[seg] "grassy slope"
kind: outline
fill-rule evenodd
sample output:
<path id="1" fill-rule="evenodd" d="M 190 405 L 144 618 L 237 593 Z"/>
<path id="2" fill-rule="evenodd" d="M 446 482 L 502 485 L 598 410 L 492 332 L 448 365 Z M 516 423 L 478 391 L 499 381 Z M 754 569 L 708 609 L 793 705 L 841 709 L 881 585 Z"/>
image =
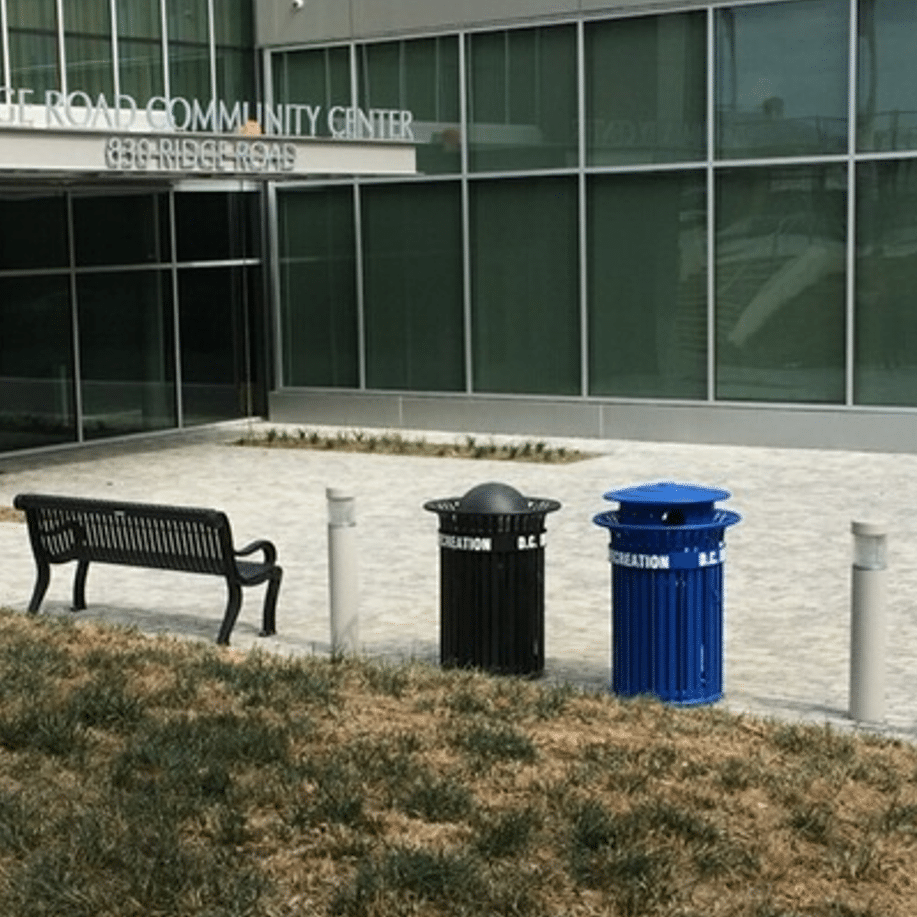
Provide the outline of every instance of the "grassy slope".
<path id="1" fill-rule="evenodd" d="M 13 917 L 285 915 L 669 915 L 681 917 L 913 917 L 917 902 L 917 748 L 892 740 L 858 739 L 825 729 L 736 718 L 713 709 L 678 711 L 644 701 L 629 703 L 545 685 L 412 665 L 388 667 L 357 661 L 284 660 L 4 612 L 0 614 L 0 913 Z"/>

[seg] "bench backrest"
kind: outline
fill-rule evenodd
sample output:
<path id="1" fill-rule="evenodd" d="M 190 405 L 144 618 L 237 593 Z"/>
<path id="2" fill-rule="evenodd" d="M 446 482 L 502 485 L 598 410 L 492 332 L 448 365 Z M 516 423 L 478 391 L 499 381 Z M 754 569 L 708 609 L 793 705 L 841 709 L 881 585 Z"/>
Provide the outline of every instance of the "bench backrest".
<path id="1" fill-rule="evenodd" d="M 210 509 L 109 501 L 36 494 L 21 494 L 16 497 L 15 506 L 25 512 L 35 557 L 42 556 L 52 563 L 74 560 L 81 560 L 226 575 L 234 569 L 232 538 L 228 519 L 224 513 Z"/>

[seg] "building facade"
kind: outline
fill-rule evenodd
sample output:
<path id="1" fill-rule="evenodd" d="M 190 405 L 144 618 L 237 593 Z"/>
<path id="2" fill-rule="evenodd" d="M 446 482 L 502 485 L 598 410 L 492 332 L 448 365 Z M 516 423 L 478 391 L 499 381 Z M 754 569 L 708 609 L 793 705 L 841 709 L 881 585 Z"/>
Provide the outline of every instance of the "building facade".
<path id="1" fill-rule="evenodd" d="M 262 413 L 280 421 L 431 429 L 902 450 L 917 450 L 917 206 L 917 5 L 910 0 L 777 0 L 724 3 L 567 0 L 427 0 L 423 4 L 366 0 L 163 0 L 162 4 L 122 0 L 0 0 L 6 105 L 0 108 L 0 449 L 20 449 Z M 223 110 L 227 126 L 315 144 L 398 144 L 416 149 L 416 170 L 345 166 L 223 175 L 201 151 L 186 175 L 179 161 L 146 175 L 5 171 L 3 150 L 37 99 L 59 126 L 82 127 L 99 96 L 130 98 L 151 122 L 171 119 L 174 133 L 202 138 Z M 229 99 L 256 99 L 243 122 Z"/>

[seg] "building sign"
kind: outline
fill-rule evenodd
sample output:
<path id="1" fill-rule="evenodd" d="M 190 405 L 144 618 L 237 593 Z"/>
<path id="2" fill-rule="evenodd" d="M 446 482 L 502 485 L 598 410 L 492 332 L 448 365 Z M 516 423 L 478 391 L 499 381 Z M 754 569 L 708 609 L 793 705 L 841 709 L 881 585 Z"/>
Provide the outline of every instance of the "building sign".
<path id="1" fill-rule="evenodd" d="M 194 176 L 294 177 L 312 174 L 411 174 L 415 172 L 413 120 L 411 111 L 297 104 L 269 105 L 213 100 L 206 104 L 183 98 L 153 97 L 142 107 L 130 96 L 121 94 L 110 100 L 103 94 L 46 92 L 40 101 L 30 89 L 0 88 L 0 168 L 21 171 L 105 171 L 132 174 L 177 174 Z M 68 138 L 62 149 L 63 135 Z"/>

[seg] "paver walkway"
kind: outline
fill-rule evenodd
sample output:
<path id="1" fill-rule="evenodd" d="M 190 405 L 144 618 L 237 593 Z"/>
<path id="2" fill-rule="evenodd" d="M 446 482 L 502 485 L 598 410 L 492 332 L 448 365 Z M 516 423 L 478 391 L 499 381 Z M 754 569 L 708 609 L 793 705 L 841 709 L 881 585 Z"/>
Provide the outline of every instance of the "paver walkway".
<path id="1" fill-rule="evenodd" d="M 529 496 L 557 498 L 563 508 L 547 517 L 546 576 L 546 676 L 601 689 L 610 681 L 610 578 L 606 531 L 592 523 L 594 513 L 615 507 L 602 499 L 606 491 L 645 482 L 677 481 L 727 489 L 733 496 L 721 506 L 740 512 L 743 522 L 727 530 L 725 674 L 726 707 L 769 716 L 847 724 L 852 520 L 884 523 L 889 534 L 887 700 L 887 728 L 917 739 L 917 456 L 592 440 L 549 440 L 599 453 L 586 461 L 563 465 L 233 447 L 225 444 L 251 425 L 214 428 L 196 440 L 113 446 L 89 454 L 0 461 L 0 506 L 11 504 L 15 493 L 31 491 L 218 507 L 229 514 L 238 545 L 263 536 L 275 541 L 285 573 L 277 611 L 279 632 L 276 638 L 257 638 L 262 589 L 247 589 L 232 641 L 235 648 L 257 647 L 286 654 L 329 651 L 326 486 L 349 489 L 356 498 L 360 563 L 360 642 L 365 653 L 386 658 L 438 659 L 438 573 L 437 517 L 421 508 L 428 499 L 457 496 L 484 481 L 503 481 Z M 216 578 L 98 566 L 91 568 L 87 584 L 88 616 L 134 625 L 143 630 L 213 639 L 223 611 L 224 584 Z M 23 525 L 0 522 L 0 604 L 25 610 L 32 588 L 35 571 Z M 45 608 L 59 614 L 68 608 L 73 565 L 54 569 Z"/>

